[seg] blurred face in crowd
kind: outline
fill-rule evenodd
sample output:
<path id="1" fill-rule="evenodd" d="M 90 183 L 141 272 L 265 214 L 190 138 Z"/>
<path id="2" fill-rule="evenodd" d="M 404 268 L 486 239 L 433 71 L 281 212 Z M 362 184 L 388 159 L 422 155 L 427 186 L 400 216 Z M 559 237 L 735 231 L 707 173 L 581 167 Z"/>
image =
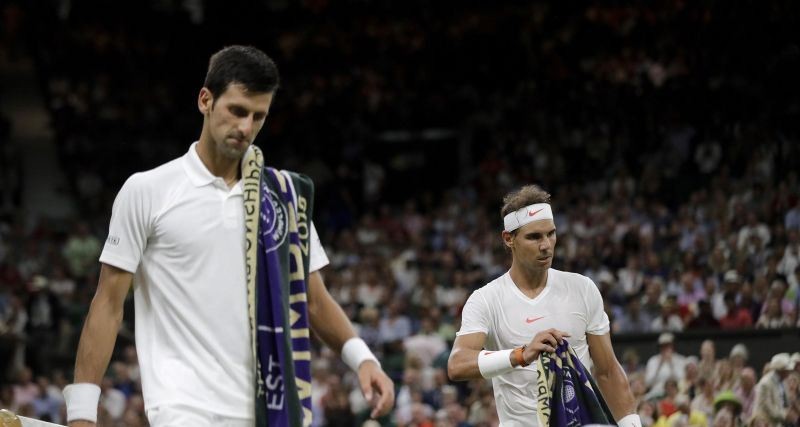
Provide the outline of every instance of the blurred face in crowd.
<path id="1" fill-rule="evenodd" d="M 742 369 L 740 378 L 741 382 L 742 388 L 749 391 L 755 386 L 756 382 L 756 374 L 753 369 L 748 367 Z"/>
<path id="2" fill-rule="evenodd" d="M 503 231 L 503 236 L 506 246 L 511 249 L 515 263 L 519 263 L 526 271 L 537 271 L 551 268 L 556 241 L 556 228 L 553 220 L 547 219 L 531 222 L 516 230 L 516 233 L 508 232 Z"/>
<path id="3" fill-rule="evenodd" d="M 223 158 L 231 160 L 240 160 L 247 149 L 252 143 L 265 122 L 273 97 L 273 93 L 251 93 L 242 85 L 233 83 L 229 85 L 223 93 L 215 96 L 206 88 L 201 89 L 198 100 L 198 108 L 204 116 L 204 131 L 209 137 L 214 149 Z"/>
<path id="4" fill-rule="evenodd" d="M 701 358 L 704 360 L 715 360 L 715 349 L 714 344 L 711 340 L 706 340 L 702 342 L 700 350 Z"/>

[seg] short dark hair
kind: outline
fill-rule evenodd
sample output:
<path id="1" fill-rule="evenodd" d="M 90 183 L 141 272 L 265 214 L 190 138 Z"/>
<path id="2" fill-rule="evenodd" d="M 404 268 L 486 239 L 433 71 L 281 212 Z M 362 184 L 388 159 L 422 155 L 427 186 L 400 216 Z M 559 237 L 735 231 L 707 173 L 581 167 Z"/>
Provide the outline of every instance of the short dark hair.
<path id="1" fill-rule="evenodd" d="M 217 97 L 224 93 L 230 84 L 241 84 L 248 92 L 261 93 L 271 93 L 276 91 L 279 85 L 279 73 L 274 61 L 262 51 L 252 46 L 233 45 L 224 48 L 211 56 L 203 87 L 208 89 L 213 96 Z"/>
<path id="2" fill-rule="evenodd" d="M 519 189 L 506 194 L 503 199 L 503 206 L 501 209 L 501 218 L 503 218 L 510 213 L 532 204 L 541 203 L 550 203 L 551 195 L 547 192 L 537 185 L 526 185 Z"/>

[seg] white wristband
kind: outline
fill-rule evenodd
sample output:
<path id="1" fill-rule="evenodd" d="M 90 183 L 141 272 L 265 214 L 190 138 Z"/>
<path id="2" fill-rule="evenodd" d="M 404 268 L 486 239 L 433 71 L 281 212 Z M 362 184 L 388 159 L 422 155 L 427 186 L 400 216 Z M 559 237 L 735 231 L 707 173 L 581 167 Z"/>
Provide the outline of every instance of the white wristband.
<path id="1" fill-rule="evenodd" d="M 634 413 L 635 414 L 629 414 L 617 421 L 618 427 L 642 427 L 641 419 L 639 415 Z"/>
<path id="2" fill-rule="evenodd" d="M 510 350 L 490 351 L 481 351 L 478 356 L 478 364 L 480 372 L 483 377 L 488 379 L 509 372 L 514 369 L 510 361 L 510 357 L 513 350 L 509 349 Z"/>
<path id="3" fill-rule="evenodd" d="M 346 342 L 342 348 L 341 355 L 342 359 L 352 370 L 357 371 L 359 367 L 364 361 L 371 360 L 378 364 L 380 367 L 380 363 L 362 339 L 357 337 L 353 337 L 346 341 Z"/>
<path id="4" fill-rule="evenodd" d="M 63 395 L 65 400 L 67 411 L 67 421 L 70 422 L 78 420 L 83 420 L 96 423 L 98 407 L 101 390 L 98 385 L 91 383 L 79 383 L 66 386 L 63 391 Z"/>

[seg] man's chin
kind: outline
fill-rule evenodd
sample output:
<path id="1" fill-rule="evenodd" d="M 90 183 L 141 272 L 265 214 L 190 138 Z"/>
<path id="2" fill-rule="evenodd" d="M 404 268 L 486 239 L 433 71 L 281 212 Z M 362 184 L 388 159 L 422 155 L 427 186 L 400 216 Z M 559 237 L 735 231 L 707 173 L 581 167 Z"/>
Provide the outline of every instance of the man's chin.
<path id="1" fill-rule="evenodd" d="M 242 147 L 235 147 L 227 144 L 218 147 L 218 152 L 225 158 L 232 160 L 236 160 L 241 159 L 249 147 L 249 144 Z"/>

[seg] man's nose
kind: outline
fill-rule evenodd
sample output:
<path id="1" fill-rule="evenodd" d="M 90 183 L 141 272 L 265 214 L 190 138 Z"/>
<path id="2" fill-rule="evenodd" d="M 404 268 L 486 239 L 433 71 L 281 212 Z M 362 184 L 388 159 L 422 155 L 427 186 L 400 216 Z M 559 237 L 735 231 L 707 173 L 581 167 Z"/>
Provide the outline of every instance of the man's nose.
<path id="1" fill-rule="evenodd" d="M 243 133 L 245 137 L 249 137 L 252 131 L 254 121 L 252 115 L 247 117 L 243 118 L 239 121 L 238 129 Z"/>

